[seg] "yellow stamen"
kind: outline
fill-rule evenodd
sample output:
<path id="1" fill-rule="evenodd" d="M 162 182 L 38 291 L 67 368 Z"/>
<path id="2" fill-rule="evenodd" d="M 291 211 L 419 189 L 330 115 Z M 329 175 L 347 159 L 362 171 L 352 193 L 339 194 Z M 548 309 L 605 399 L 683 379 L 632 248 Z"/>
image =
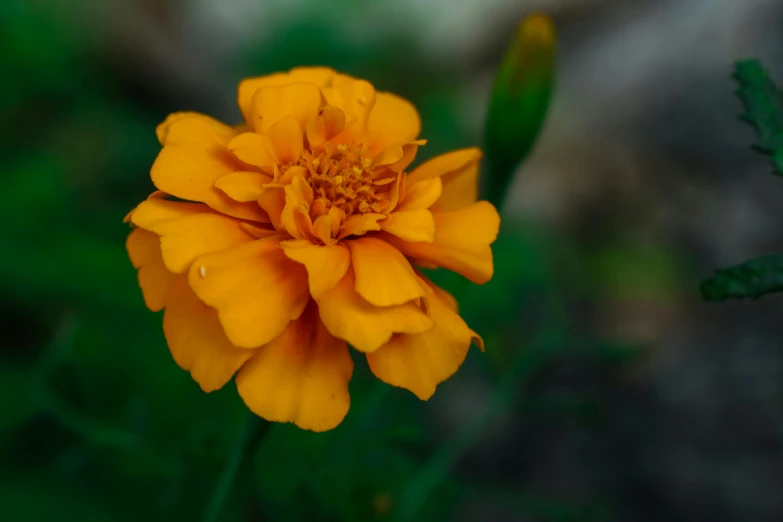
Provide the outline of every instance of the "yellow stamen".
<path id="1" fill-rule="evenodd" d="M 397 175 L 389 169 L 369 169 L 372 163 L 367 147 L 355 143 L 335 145 L 327 141 L 319 151 L 304 151 L 298 165 L 305 167 L 305 174 L 309 183 L 313 190 L 315 198 L 310 210 L 311 219 L 315 220 L 335 207 L 345 218 L 355 213 L 382 212 L 388 208 L 391 197 L 389 193 L 393 186 L 391 182 L 397 179 Z"/>

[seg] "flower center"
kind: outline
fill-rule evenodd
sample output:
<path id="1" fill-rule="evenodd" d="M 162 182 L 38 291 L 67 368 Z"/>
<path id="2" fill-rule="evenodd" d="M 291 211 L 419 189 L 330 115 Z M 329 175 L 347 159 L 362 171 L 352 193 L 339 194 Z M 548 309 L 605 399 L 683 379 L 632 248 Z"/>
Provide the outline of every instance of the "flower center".
<path id="1" fill-rule="evenodd" d="M 381 213 L 390 206 L 389 192 L 397 177 L 397 173 L 385 167 L 374 167 L 367 148 L 355 143 L 336 145 L 326 142 L 322 151 L 313 152 L 305 150 L 298 165 L 305 168 L 308 181 L 314 192 L 314 199 L 310 210 L 313 218 L 325 214 L 333 207 L 338 207 L 348 216 L 355 213 Z"/>

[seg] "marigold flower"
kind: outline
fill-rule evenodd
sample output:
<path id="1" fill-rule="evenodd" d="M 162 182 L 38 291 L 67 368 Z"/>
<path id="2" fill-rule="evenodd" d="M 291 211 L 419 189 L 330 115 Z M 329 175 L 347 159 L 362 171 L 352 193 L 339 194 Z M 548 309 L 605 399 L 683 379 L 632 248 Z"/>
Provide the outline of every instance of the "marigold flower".
<path id="1" fill-rule="evenodd" d="M 162 148 L 150 172 L 157 190 L 125 218 L 135 227 L 126 243 L 147 306 L 154 312 L 164 309 L 163 330 L 174 360 L 208 392 L 222 387 L 234 376 L 239 393 L 252 412 L 271 421 L 292 422 L 301 428 L 322 432 L 339 425 L 350 407 L 348 386 L 354 366 L 347 344 L 366 355 L 372 372 L 384 382 L 408 389 L 424 401 L 462 364 L 472 340 L 481 348 L 483 343 L 458 315 L 456 301 L 412 266 L 446 267 L 479 284 L 489 280 L 493 272 L 491 245 L 498 233 L 499 217 L 491 203 L 476 202 L 479 149 L 470 148 L 441 155 L 408 172 L 419 146 L 420 118 L 411 103 L 390 93 L 376 92 L 370 83 L 317 66 L 241 81 L 237 99 L 246 123 L 234 128 L 197 113 L 174 113 L 156 129 Z"/>

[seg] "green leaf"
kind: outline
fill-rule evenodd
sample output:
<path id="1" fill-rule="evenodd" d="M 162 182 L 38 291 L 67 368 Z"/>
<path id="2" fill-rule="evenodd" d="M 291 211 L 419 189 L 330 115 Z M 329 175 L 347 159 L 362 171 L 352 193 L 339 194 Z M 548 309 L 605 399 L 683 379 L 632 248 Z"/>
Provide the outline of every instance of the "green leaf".
<path id="1" fill-rule="evenodd" d="M 734 77 L 740 85 L 737 94 L 745 106 L 745 112 L 740 118 L 756 128 L 760 141 L 754 148 L 758 151 L 770 157 L 774 168 L 773 173 L 783 176 L 783 98 L 766 71 L 757 60 L 737 61 Z"/>
<path id="2" fill-rule="evenodd" d="M 756 299 L 766 294 L 783 291 L 783 255 L 769 255 L 747 261 L 741 264 L 729 268 L 716 270 L 715 276 L 702 282 L 700 288 L 703 298 L 708 301 L 723 301 L 729 299 L 742 299 L 747 298 Z"/>
<path id="3" fill-rule="evenodd" d="M 547 113 L 554 82 L 555 46 L 555 29 L 550 19 L 544 15 L 534 13 L 523 20 L 498 70 L 494 84 L 485 126 L 485 149 L 489 168 L 484 183 L 487 199 L 495 204 L 499 204 L 516 168 L 527 156 L 536 141 Z"/>

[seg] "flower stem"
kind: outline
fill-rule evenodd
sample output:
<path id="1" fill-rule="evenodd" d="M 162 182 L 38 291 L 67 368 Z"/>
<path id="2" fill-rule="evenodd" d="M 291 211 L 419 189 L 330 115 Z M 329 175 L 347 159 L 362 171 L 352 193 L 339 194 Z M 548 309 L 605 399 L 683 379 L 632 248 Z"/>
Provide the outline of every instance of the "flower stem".
<path id="1" fill-rule="evenodd" d="M 202 522 L 215 522 L 221 519 L 221 514 L 233 488 L 238 476 L 243 474 L 253 462 L 255 451 L 272 424 L 252 413 L 248 411 L 248 416 L 220 476 L 205 510 Z"/>

